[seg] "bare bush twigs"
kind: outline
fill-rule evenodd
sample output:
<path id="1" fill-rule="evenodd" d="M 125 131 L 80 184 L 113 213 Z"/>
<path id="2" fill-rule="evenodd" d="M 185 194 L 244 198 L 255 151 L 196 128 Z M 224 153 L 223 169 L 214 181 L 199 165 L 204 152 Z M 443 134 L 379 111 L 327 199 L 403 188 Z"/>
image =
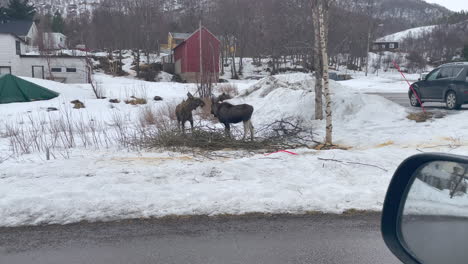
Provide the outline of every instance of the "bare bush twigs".
<path id="1" fill-rule="evenodd" d="M 388 170 L 379 166 L 370 164 L 363 163 L 357 162 L 345 161 L 333 159 L 318 158 L 318 160 L 325 161 L 330 161 L 345 164 L 349 164 L 365 166 L 377 168 L 386 172 L 388 172 Z"/>

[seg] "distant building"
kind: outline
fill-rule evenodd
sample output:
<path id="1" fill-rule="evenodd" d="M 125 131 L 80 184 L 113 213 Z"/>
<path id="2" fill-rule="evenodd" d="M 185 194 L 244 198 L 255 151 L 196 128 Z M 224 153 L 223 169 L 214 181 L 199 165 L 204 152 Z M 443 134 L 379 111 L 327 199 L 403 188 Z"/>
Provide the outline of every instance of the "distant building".
<path id="1" fill-rule="evenodd" d="M 393 42 L 380 41 L 376 41 L 372 43 L 371 51 L 374 52 L 393 51 L 395 51 L 399 50 L 400 46 L 400 44 L 399 42 L 391 41 Z"/>
<path id="2" fill-rule="evenodd" d="M 10 20 L 6 21 L 0 21 L 0 33 L 9 34 L 13 34 L 18 37 L 22 40 L 28 45 L 33 46 L 38 44 L 36 42 L 38 38 L 38 30 L 36 25 L 33 21 L 23 20 Z"/>
<path id="3" fill-rule="evenodd" d="M 64 34 L 55 32 L 45 32 L 47 33 L 43 33 L 43 45 L 46 50 L 56 50 L 65 49 L 67 48 L 66 41 L 67 38 Z"/>
<path id="4" fill-rule="evenodd" d="M 220 42 L 218 38 L 207 29 L 203 27 L 201 30 L 198 30 L 190 35 L 183 41 L 178 44 L 173 50 L 173 56 L 172 60 L 174 64 L 174 72 L 180 76 L 185 81 L 194 83 L 198 82 L 202 79 L 201 72 L 204 74 L 203 78 L 207 78 L 214 82 L 218 82 L 219 78 L 220 50 Z M 200 43 L 202 43 L 202 48 L 200 48 Z"/>
<path id="5" fill-rule="evenodd" d="M 161 45 L 161 49 L 170 50 L 174 49 L 176 47 L 184 41 L 191 36 L 191 33 L 181 33 L 169 32 L 168 36 L 168 40 L 167 44 L 165 44 Z"/>
<path id="6" fill-rule="evenodd" d="M 0 24 L 0 74 L 10 74 L 27 77 L 53 80 L 68 83 L 85 83 L 89 82 L 89 78 L 92 68 L 87 61 L 85 57 L 45 54 L 40 53 L 34 45 L 38 43 L 37 30 L 35 23 L 31 21 L 27 22 L 23 21 L 19 22 L 13 22 Z"/>

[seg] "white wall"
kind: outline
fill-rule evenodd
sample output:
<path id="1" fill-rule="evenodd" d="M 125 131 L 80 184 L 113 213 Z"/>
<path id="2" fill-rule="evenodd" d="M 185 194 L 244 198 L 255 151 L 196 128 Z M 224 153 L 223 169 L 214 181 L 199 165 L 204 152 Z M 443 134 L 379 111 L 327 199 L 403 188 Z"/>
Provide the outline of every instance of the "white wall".
<path id="1" fill-rule="evenodd" d="M 86 62 L 84 58 L 74 57 L 49 57 L 49 59 L 43 57 L 35 56 L 31 56 L 25 57 L 24 55 L 21 59 L 21 76 L 32 77 L 32 70 L 33 66 L 44 66 L 44 75 L 46 79 L 51 79 L 51 74 L 54 80 L 67 83 L 87 83 L 88 71 Z M 56 68 L 61 70 L 61 72 L 51 72 L 52 68 Z M 67 72 L 67 68 L 72 69 L 76 69 L 76 72 Z M 33 76 L 37 78 L 42 76 Z"/>
<path id="2" fill-rule="evenodd" d="M 11 67 L 11 73 L 15 75 L 15 72 L 19 70 L 20 58 L 16 53 L 16 43 L 17 39 L 13 36 L 8 34 L 0 34 L 0 67 Z"/>

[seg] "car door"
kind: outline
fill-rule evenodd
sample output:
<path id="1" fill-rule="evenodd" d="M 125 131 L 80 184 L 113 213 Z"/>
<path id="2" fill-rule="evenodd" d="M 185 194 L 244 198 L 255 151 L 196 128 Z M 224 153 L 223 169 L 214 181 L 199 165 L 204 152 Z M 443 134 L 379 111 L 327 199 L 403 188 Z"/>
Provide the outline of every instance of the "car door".
<path id="1" fill-rule="evenodd" d="M 427 75 L 426 79 L 419 82 L 417 84 L 422 99 L 434 99 L 435 94 L 432 90 L 433 82 L 436 80 L 440 73 L 441 69 L 440 68 L 434 70 Z"/>
<path id="2" fill-rule="evenodd" d="M 430 92 L 432 97 L 430 98 L 439 100 L 445 100 L 444 96 L 447 89 L 451 83 L 453 79 L 454 73 L 454 67 L 445 67 L 443 68 L 442 68 L 439 74 L 436 79 L 430 83 Z"/>

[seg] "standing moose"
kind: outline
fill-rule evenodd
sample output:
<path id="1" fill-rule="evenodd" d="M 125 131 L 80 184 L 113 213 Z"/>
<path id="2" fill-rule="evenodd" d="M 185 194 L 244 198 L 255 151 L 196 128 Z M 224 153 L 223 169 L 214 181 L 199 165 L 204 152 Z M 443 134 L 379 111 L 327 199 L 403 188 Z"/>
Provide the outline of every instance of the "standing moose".
<path id="1" fill-rule="evenodd" d="M 245 104 L 239 105 L 233 105 L 229 103 L 225 102 L 219 102 L 221 100 L 212 98 L 211 114 L 213 114 L 220 122 L 224 124 L 225 130 L 226 135 L 230 137 L 230 124 L 235 124 L 243 122 L 244 126 L 244 135 L 243 140 L 245 140 L 247 136 L 248 131 L 250 131 L 251 142 L 254 140 L 254 128 L 252 124 L 251 119 L 254 110 L 253 106 Z"/>
<path id="2" fill-rule="evenodd" d="M 182 132 L 185 133 L 185 124 L 188 120 L 189 121 L 191 125 L 191 130 L 193 134 L 194 125 L 193 116 L 192 111 L 193 111 L 199 107 L 204 107 L 205 103 L 199 98 L 194 97 L 190 92 L 187 94 L 188 98 L 188 99 L 183 101 L 183 102 L 176 107 L 176 116 L 178 121 L 178 125 L 179 129 L 182 129 Z"/>

